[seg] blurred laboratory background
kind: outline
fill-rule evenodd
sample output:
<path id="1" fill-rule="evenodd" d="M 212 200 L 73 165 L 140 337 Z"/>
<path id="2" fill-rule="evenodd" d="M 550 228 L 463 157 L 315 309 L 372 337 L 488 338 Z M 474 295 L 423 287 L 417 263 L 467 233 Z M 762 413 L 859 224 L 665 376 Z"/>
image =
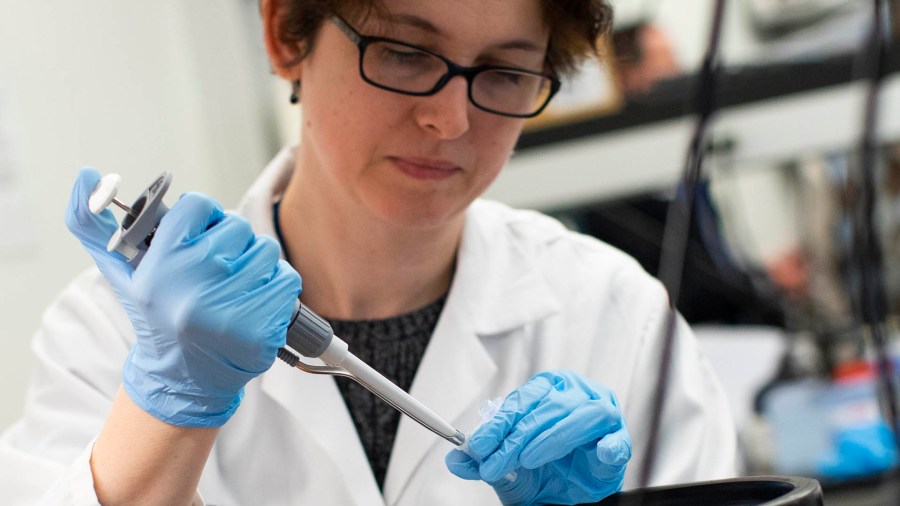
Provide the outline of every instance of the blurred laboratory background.
<path id="1" fill-rule="evenodd" d="M 733 0 L 726 2 L 715 106 L 687 251 L 678 309 L 693 326 L 729 393 L 740 434 L 744 474 L 812 475 L 825 485 L 826 504 L 888 504 L 900 497 L 896 444 L 882 414 L 890 404 L 877 380 L 873 338 L 883 333 L 889 358 L 900 363 L 900 57 L 894 49 L 881 58 L 872 168 L 875 201 L 867 214 L 863 146 L 865 100 L 876 68 L 868 38 L 872 28 L 873 2 L 858 0 Z M 272 76 L 262 46 L 257 0 L 117 0 L 46 0 L 35 2 L 4 1 L 0 7 L 0 336 L 0 430 L 21 416 L 33 357 L 30 341 L 50 300 L 91 261 L 64 226 L 63 216 L 74 175 L 83 165 L 122 175 L 121 196 L 136 195 L 164 169 L 175 174 L 170 195 L 201 190 L 231 207 L 280 146 L 294 141 L 302 108 L 289 106 L 287 86 Z M 658 270 L 669 203 L 676 197 L 695 120 L 694 92 L 710 29 L 714 0 L 614 0 L 616 20 L 611 38 L 598 42 L 604 61 L 587 63 L 542 116 L 529 122 L 509 165 L 488 192 L 488 197 L 555 215 L 569 227 L 600 238 L 635 256 L 653 274 Z M 864 317 L 864 278 L 873 268 L 884 298 L 875 322 Z M 868 223 L 878 256 L 861 258 L 858 238 Z M 897 34 L 898 1 L 885 2 L 885 30 Z M 898 36 L 890 35 L 884 43 L 892 49 Z"/>

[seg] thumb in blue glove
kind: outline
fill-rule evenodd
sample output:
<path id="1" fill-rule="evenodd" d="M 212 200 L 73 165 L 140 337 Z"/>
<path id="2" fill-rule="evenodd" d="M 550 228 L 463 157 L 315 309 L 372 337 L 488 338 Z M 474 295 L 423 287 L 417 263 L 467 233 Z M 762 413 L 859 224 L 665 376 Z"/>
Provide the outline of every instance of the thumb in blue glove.
<path id="1" fill-rule="evenodd" d="M 95 169 L 85 168 L 80 171 L 72 191 L 65 216 L 65 222 L 70 232 L 78 238 L 82 245 L 90 255 L 98 268 L 110 284 L 131 319 L 141 316 L 139 311 L 132 306 L 127 293 L 128 283 L 134 269 L 119 252 L 107 252 L 107 243 L 119 226 L 109 208 L 96 215 L 90 211 L 88 201 L 93 190 L 102 178 Z"/>
<path id="2" fill-rule="evenodd" d="M 86 203 L 100 175 L 89 169 L 80 172 L 67 213 L 67 225 L 89 252 L 127 311 L 137 338 L 123 368 L 123 386 L 133 401 L 148 413 L 170 424 L 191 427 L 211 427 L 223 425 L 238 408 L 246 382 L 268 369 L 275 360 L 278 348 L 283 346 L 295 301 L 301 290 L 300 277 L 280 256 L 280 248 L 273 239 L 255 236 L 245 219 L 225 213 L 214 200 L 199 194 L 187 194 L 162 218 L 151 245 L 138 268 L 132 268 L 120 254 L 106 252 L 105 243 L 117 226 L 110 210 L 94 216 Z"/>
<path id="3" fill-rule="evenodd" d="M 472 434 L 468 442 L 468 455 L 459 450 L 450 451 L 445 460 L 450 471 L 462 478 L 472 480 L 480 479 L 491 485 L 504 504 L 526 504 L 594 502 L 620 490 L 623 484 L 626 465 L 631 456 L 631 441 L 615 397 L 610 390 L 571 371 L 554 371 L 538 373 L 531 380 L 508 395 L 497 414 Z M 503 477 L 513 471 L 515 475 L 514 481 Z"/>

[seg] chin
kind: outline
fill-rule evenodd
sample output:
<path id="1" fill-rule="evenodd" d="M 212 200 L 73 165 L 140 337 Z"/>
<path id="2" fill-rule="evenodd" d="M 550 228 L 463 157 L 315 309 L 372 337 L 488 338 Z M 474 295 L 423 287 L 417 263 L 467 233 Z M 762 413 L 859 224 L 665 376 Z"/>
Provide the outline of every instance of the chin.
<path id="1" fill-rule="evenodd" d="M 416 204 L 407 206 L 395 204 L 387 205 L 378 210 L 378 214 L 386 221 L 403 228 L 418 229 L 432 229 L 451 225 L 461 218 L 466 206 L 453 206 L 444 204 L 438 205 L 434 204 L 428 205 Z"/>

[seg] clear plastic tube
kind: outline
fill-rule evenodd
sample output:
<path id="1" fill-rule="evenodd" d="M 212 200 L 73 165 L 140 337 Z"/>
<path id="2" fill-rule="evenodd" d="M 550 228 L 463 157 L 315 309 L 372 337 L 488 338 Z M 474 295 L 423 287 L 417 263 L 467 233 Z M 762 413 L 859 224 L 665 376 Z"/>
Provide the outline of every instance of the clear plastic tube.
<path id="1" fill-rule="evenodd" d="M 500 396 L 499 398 L 486 400 L 477 410 L 480 420 L 478 424 L 469 431 L 470 436 L 482 425 L 491 419 L 499 410 L 502 405 L 504 399 Z M 475 460 L 481 463 L 479 459 L 469 451 L 468 443 L 470 442 L 468 436 L 465 441 L 459 446 L 459 449 Z M 503 476 L 507 481 L 514 482 L 517 477 L 516 471 L 512 471 Z"/>

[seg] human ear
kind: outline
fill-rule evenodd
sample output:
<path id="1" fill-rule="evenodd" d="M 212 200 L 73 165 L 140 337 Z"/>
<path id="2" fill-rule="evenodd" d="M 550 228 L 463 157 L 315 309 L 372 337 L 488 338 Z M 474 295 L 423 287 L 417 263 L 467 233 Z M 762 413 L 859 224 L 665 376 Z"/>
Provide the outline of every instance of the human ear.
<path id="1" fill-rule="evenodd" d="M 268 57 L 273 70 L 279 76 L 290 81 L 297 81 L 301 79 L 301 66 L 299 62 L 301 54 L 301 48 L 299 44 L 286 41 L 284 35 L 284 19 L 287 14 L 288 0 L 262 0 L 260 7 L 263 26 L 263 36 Z"/>

